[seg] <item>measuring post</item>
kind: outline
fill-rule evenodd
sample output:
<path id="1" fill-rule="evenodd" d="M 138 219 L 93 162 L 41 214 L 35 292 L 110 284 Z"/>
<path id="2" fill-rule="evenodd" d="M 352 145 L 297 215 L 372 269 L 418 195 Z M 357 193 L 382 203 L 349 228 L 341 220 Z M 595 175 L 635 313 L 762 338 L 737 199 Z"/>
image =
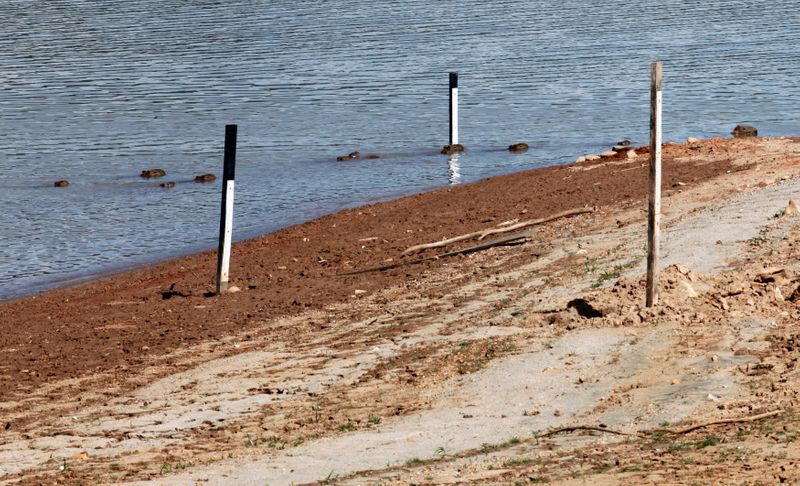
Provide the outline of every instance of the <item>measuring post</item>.
<path id="1" fill-rule="evenodd" d="M 226 125 L 225 130 L 224 159 L 220 227 L 218 255 L 217 284 L 216 291 L 218 295 L 228 289 L 232 231 L 234 194 L 235 166 L 236 151 L 237 125 Z"/>
<path id="2" fill-rule="evenodd" d="M 646 307 L 652 307 L 658 303 L 659 252 L 660 229 L 661 197 L 662 115 L 662 62 L 656 61 L 651 64 L 651 92 L 650 115 L 650 151 L 649 184 L 648 242 L 647 276 L 646 293 Z"/>
<path id="3" fill-rule="evenodd" d="M 450 72 L 449 75 L 450 99 L 450 121 L 449 144 L 451 146 L 458 144 L 458 72 Z"/>

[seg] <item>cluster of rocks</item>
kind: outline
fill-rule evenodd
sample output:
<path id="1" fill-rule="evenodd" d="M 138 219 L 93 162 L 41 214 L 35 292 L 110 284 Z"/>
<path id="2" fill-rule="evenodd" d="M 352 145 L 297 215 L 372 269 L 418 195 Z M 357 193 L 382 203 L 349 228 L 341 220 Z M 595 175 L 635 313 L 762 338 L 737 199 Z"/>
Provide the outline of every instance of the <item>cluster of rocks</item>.
<path id="1" fill-rule="evenodd" d="M 145 178 L 158 178 L 163 177 L 167 174 L 163 169 L 157 168 L 152 169 L 146 169 L 141 172 L 140 177 Z M 214 174 L 206 173 L 197 176 L 192 180 L 196 183 L 207 183 L 215 181 L 217 178 Z M 175 188 L 176 182 L 172 181 L 168 181 L 160 184 L 159 186 L 163 188 Z"/>
<path id="2" fill-rule="evenodd" d="M 623 152 L 627 158 L 632 159 L 638 155 L 631 145 L 631 141 L 627 139 L 623 139 L 613 146 L 611 150 L 603 152 L 598 155 L 585 155 L 576 159 L 576 163 L 599 160 L 603 158 L 617 157 Z M 737 125 L 730 134 L 735 138 L 743 138 L 758 137 L 758 132 L 755 127 L 748 125 Z M 698 143 L 702 140 L 692 137 L 688 137 L 686 142 L 690 144 Z"/>
<path id="3" fill-rule="evenodd" d="M 152 168 L 141 171 L 140 176 L 142 178 L 149 179 L 160 178 L 166 176 L 166 171 L 159 168 Z M 217 178 L 213 173 L 206 173 L 197 176 L 192 180 L 196 183 L 207 183 L 215 181 Z M 70 186 L 70 182 L 67 180 L 59 180 L 54 183 L 54 187 L 64 188 Z M 159 184 L 159 187 L 166 188 L 175 188 L 176 182 L 172 181 L 168 181 Z"/>
<path id="4" fill-rule="evenodd" d="M 623 156 L 629 159 L 635 159 L 639 154 L 632 147 L 632 142 L 628 139 L 624 139 L 619 141 L 609 150 L 596 155 L 591 154 L 582 156 L 576 159 L 576 163 L 588 161 L 596 161 L 605 158 L 618 158 Z"/>
<path id="5" fill-rule="evenodd" d="M 336 157 L 336 161 L 343 161 L 365 159 L 377 159 L 380 157 L 376 154 L 370 154 L 362 155 L 358 150 L 350 153 Z M 451 155 L 465 152 L 465 147 L 461 144 L 451 144 L 443 146 L 440 152 L 442 154 L 447 155 Z M 529 149 L 529 145 L 525 143 L 515 143 L 508 146 L 508 151 L 514 153 L 520 153 L 525 152 Z"/>

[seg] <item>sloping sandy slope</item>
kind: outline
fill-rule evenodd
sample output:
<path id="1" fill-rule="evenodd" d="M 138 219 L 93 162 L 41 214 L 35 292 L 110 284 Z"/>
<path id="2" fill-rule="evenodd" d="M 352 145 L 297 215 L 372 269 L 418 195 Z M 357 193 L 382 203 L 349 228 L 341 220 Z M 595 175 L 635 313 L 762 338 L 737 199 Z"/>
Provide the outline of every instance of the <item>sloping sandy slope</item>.
<path id="1" fill-rule="evenodd" d="M 666 187 L 661 304 L 645 310 L 642 278 L 646 229 L 643 200 L 634 196 L 593 212 L 541 226 L 525 243 L 437 261 L 411 271 L 395 270 L 396 279 L 312 309 L 281 317 L 251 320 L 246 328 L 151 357 L 131 368 L 47 382 L 2 403 L 9 424 L 0 447 L 0 473 L 6 481 L 114 482 L 153 481 L 157 484 L 277 484 L 321 482 L 348 484 L 568 483 L 625 484 L 800 480 L 799 451 L 794 442 L 800 428 L 795 413 L 799 377 L 795 369 L 800 311 L 800 216 L 780 214 L 791 198 L 800 198 L 800 143 L 791 139 L 715 140 L 666 148 L 673 165 L 724 167 L 714 179 L 675 180 Z M 561 168 L 564 180 L 596 173 L 600 182 L 644 171 L 645 155 Z M 757 420 L 705 426 L 687 433 L 673 434 L 685 425 L 751 417 L 775 410 L 781 413 Z M 483 227 L 519 217 L 517 207 Z M 449 236 L 424 234 L 414 244 Z"/>

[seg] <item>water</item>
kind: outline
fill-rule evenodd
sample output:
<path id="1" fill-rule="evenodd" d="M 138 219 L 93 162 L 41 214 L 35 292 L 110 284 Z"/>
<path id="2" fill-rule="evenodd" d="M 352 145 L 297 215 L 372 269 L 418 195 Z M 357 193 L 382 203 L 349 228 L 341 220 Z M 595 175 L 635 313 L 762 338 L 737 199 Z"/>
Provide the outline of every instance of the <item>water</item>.
<path id="1" fill-rule="evenodd" d="M 0 9 L 0 299 L 106 271 L 215 246 L 218 228 L 220 184 L 181 183 L 169 191 L 137 177 L 142 168 L 161 167 L 168 171 L 167 180 L 187 181 L 203 172 L 221 173 L 224 124 L 239 123 L 235 233 L 240 237 L 253 236 L 345 207 L 444 185 L 573 160 L 577 155 L 599 152 L 623 137 L 647 143 L 650 61 L 664 60 L 664 139 L 726 135 L 737 123 L 753 123 L 765 136 L 800 134 L 800 69 L 795 46 L 800 44 L 800 17 L 797 0 L 764 2 L 728 1 L 517 1 L 261 0 L 52 0 L 3 0 Z M 461 141 L 470 151 L 453 164 L 435 150 L 447 141 L 447 71 L 460 70 Z M 334 157 L 353 151 L 382 153 L 381 159 L 336 163 Z M 503 147 L 522 140 L 532 147 L 525 155 L 509 155 Z M 60 178 L 73 183 L 67 190 L 51 187 Z"/>

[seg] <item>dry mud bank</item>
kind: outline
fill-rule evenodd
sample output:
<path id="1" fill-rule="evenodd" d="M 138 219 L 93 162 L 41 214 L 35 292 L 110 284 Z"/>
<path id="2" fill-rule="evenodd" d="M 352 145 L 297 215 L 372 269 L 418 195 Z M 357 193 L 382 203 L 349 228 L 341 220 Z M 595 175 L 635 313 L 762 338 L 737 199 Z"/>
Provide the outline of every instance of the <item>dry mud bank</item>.
<path id="1" fill-rule="evenodd" d="M 83 337 L 80 348 L 58 347 L 54 336 L 33 326 L 4 339 L 3 354 L 22 358 L 4 361 L 5 398 L 0 406 L 7 424 L 0 449 L 0 473 L 7 483 L 152 482 L 159 484 L 277 484 L 335 482 L 344 484 L 571 483 L 756 482 L 798 481 L 797 359 L 800 312 L 800 216 L 780 214 L 791 198 L 800 198 L 800 143 L 794 139 L 712 140 L 666 147 L 662 300 L 656 309 L 643 308 L 646 155 L 614 158 L 520 174 L 345 212 L 239 246 L 240 293 L 211 298 L 201 297 L 208 286 L 197 273 L 211 256 L 203 255 L 31 299 L 4 304 L 4 324 L 50 318 Z M 523 243 L 381 272 L 340 278 L 345 271 L 401 260 L 405 247 L 521 219 L 535 218 L 589 204 L 599 210 L 539 226 Z M 757 416 L 770 412 L 780 413 L 753 421 L 710 425 L 676 435 L 686 425 Z M 67 372 L 58 371 L 59 357 L 71 349 L 80 351 Z M 173 281 L 184 296 L 161 297 Z M 542 436 L 561 427 L 578 429 Z"/>

